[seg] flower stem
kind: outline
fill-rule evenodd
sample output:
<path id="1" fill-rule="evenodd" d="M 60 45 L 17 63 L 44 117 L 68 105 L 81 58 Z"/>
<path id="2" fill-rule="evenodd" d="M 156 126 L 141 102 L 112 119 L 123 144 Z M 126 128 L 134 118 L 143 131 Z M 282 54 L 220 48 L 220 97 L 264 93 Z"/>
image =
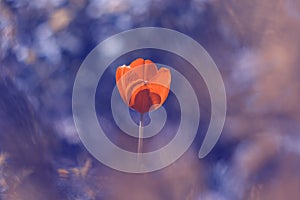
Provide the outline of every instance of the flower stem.
<path id="1" fill-rule="evenodd" d="M 142 153 L 143 139 L 143 125 L 144 127 L 143 120 L 143 115 L 141 112 L 140 117 L 139 128 L 139 132 L 138 147 L 138 154 Z"/>

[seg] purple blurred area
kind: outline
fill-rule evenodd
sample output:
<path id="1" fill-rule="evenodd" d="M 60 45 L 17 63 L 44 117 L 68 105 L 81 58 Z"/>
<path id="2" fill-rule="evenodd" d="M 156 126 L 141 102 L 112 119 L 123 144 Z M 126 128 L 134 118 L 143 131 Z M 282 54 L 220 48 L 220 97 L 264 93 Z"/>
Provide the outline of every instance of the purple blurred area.
<path id="1" fill-rule="evenodd" d="M 182 200 L 298 200 L 300 196 L 300 108 L 298 104 L 300 97 L 300 38 L 300 2 L 295 0 L 99 0 L 1 0 L 0 6 L 0 200 L 38 200 L 42 199 L 93 200 L 107 199 L 112 200 L 163 200 L 167 199 Z M 226 87 L 228 109 L 224 130 L 216 146 L 205 159 L 198 160 L 198 151 L 209 122 L 210 110 L 209 96 L 203 82 L 196 78 L 190 80 L 195 86 L 200 103 L 201 119 L 197 139 L 186 153 L 172 165 L 156 172 L 144 174 L 127 174 L 113 170 L 103 165 L 91 156 L 82 144 L 77 134 L 72 117 L 72 88 L 76 74 L 83 60 L 93 48 L 106 38 L 114 34 L 133 28 L 155 26 L 177 30 L 195 39 L 208 51 L 220 70 Z M 144 55 L 155 62 L 178 66 L 191 67 L 174 55 L 161 56 L 151 52 L 133 52 L 132 55 L 121 56 L 106 72 L 109 86 L 99 89 L 99 94 L 109 95 L 113 86 L 114 71 L 118 64 L 129 64 L 134 58 Z M 119 132 L 115 132 L 109 137 L 121 146 L 126 146 L 126 138 Z M 108 131 L 114 125 L 111 118 L 104 113 L 99 119 L 100 123 L 105 124 Z M 168 135 L 161 141 L 162 145 L 172 136 Z M 98 107 L 104 107 L 108 101 L 103 100 Z M 136 146 L 129 146 L 128 150 L 135 150 Z M 193 77 L 187 70 L 185 76 Z"/>

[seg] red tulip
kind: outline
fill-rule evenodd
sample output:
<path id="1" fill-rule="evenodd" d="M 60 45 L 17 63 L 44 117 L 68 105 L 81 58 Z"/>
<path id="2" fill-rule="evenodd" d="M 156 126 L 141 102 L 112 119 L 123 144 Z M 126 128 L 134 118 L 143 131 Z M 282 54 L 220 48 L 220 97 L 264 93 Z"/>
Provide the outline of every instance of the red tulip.
<path id="1" fill-rule="evenodd" d="M 129 66 L 124 65 L 117 68 L 116 75 L 116 79 L 117 85 L 120 95 L 125 103 L 131 108 L 137 111 L 142 114 L 150 111 L 155 110 L 161 106 L 165 101 L 168 95 L 171 81 L 171 77 L 170 70 L 163 67 L 158 70 L 156 65 L 150 60 L 146 60 L 139 58 L 132 62 Z"/>

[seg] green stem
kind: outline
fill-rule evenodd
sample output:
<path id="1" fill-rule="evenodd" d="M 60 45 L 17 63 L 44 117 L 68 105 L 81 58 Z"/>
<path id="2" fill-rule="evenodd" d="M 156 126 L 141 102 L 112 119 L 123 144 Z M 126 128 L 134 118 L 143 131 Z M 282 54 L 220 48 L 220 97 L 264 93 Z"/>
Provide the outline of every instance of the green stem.
<path id="1" fill-rule="evenodd" d="M 139 132 L 138 147 L 138 154 L 142 153 L 143 139 L 143 125 L 144 127 L 143 120 L 143 115 L 141 112 L 140 117 L 139 128 Z"/>

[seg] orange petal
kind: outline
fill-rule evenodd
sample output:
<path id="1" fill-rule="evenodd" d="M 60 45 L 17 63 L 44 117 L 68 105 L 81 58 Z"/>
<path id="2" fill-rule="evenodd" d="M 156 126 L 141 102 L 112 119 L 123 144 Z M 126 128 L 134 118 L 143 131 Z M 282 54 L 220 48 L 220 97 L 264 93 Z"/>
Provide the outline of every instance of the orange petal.
<path id="1" fill-rule="evenodd" d="M 161 68 L 157 71 L 159 72 L 154 75 L 156 76 L 151 77 L 151 80 L 150 78 L 149 83 L 154 83 L 159 84 L 167 88 L 170 88 L 171 78 L 171 74 L 169 69 L 165 68 Z"/>
<path id="2" fill-rule="evenodd" d="M 133 68 L 140 66 L 143 66 L 145 62 L 143 58 L 137 58 L 137 59 L 130 63 L 130 67 Z"/>
<path id="3" fill-rule="evenodd" d="M 130 100 L 134 92 L 135 91 L 139 88 L 144 85 L 144 81 L 140 79 L 135 81 L 127 85 L 124 91 L 125 99 L 124 99 L 126 104 L 129 106 L 130 104 Z"/>
<path id="4" fill-rule="evenodd" d="M 145 60 L 143 75 L 144 80 L 147 81 L 148 81 L 159 72 L 158 71 L 156 64 L 155 64 L 150 60 Z"/>
<path id="5" fill-rule="evenodd" d="M 127 72 L 131 69 L 130 68 L 124 65 L 123 66 L 119 66 L 116 71 L 116 81 L 118 81 L 121 77 L 122 76 Z"/>
<path id="6" fill-rule="evenodd" d="M 154 108 L 156 109 L 164 103 L 167 98 L 167 97 L 169 93 L 169 87 L 166 87 L 162 85 L 154 83 L 151 83 L 148 85 L 148 89 L 149 87 L 151 93 L 154 93 L 159 95 L 161 100 L 158 107 Z"/>
<path id="7" fill-rule="evenodd" d="M 161 68 L 155 76 L 150 79 L 147 85 L 151 92 L 159 95 L 161 99 L 160 105 L 158 106 L 154 106 L 154 110 L 156 109 L 164 103 L 169 93 L 170 86 L 171 80 L 171 74 L 169 69 L 165 68 Z"/>
<path id="8" fill-rule="evenodd" d="M 143 67 L 136 67 L 132 69 L 127 66 L 122 66 L 118 68 L 116 72 L 116 80 L 117 85 L 120 95 L 127 105 L 129 102 L 132 90 L 130 90 L 127 88 L 132 86 L 131 85 L 136 83 L 137 82 L 141 83 L 143 81 L 141 77 L 143 72 Z"/>
<path id="9" fill-rule="evenodd" d="M 129 68 L 125 66 L 121 66 L 117 68 L 116 75 L 116 81 L 117 85 L 120 95 L 121 96 L 123 100 L 125 100 L 124 89 L 125 89 L 124 82 L 123 75 L 129 71 Z"/>
<path id="10" fill-rule="evenodd" d="M 144 59 L 140 58 L 137 59 L 130 63 L 130 70 L 134 70 L 136 74 L 137 74 L 140 79 L 144 79 L 144 63 L 145 63 Z"/>

